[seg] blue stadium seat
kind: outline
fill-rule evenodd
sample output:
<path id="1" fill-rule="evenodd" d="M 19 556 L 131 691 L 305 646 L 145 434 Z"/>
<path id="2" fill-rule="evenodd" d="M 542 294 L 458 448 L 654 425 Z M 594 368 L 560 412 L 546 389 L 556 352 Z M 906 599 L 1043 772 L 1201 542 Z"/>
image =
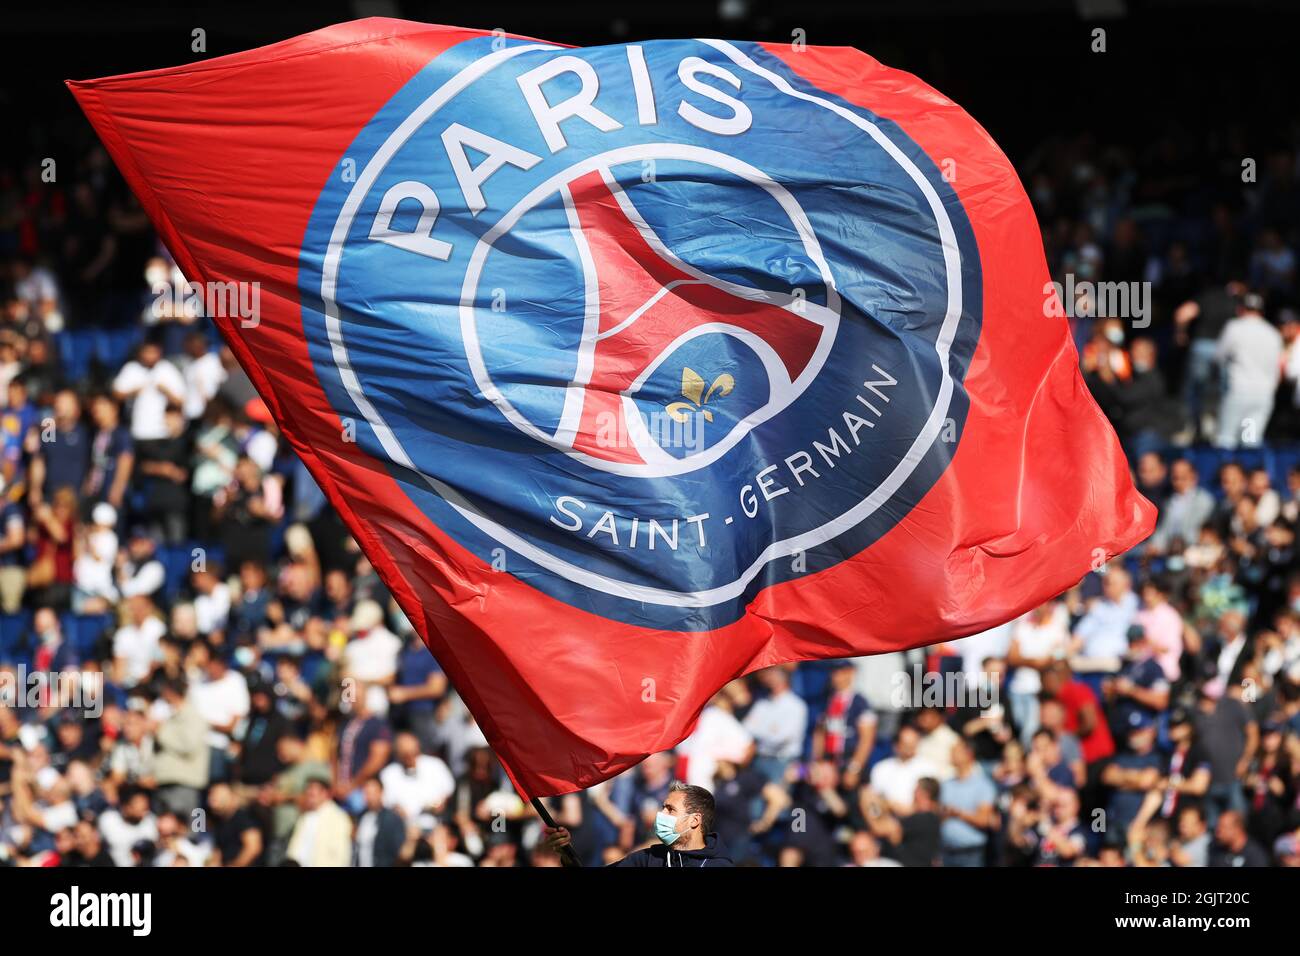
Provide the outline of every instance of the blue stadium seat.
<path id="1" fill-rule="evenodd" d="M 1207 445 L 1196 445 L 1184 450 L 1183 456 L 1192 461 L 1198 472 L 1201 485 L 1217 496 L 1222 494 L 1217 474 L 1223 466 L 1230 463 L 1238 464 L 1248 471 L 1262 467 L 1269 471 L 1271 476 L 1276 476 L 1277 462 L 1276 452 L 1271 447 L 1222 449 Z M 1170 458 L 1179 457 L 1176 453 Z"/>
<path id="2" fill-rule="evenodd" d="M 93 355 L 95 331 L 91 329 L 67 329 L 57 335 L 57 346 L 64 373 L 70 381 L 79 381 L 88 377 L 91 359 Z"/>
<path id="3" fill-rule="evenodd" d="M 135 324 L 127 327 L 96 329 L 94 335 L 94 356 L 101 366 L 114 374 L 126 363 L 145 331 L 143 325 Z"/>
<path id="4" fill-rule="evenodd" d="M 115 620 L 112 613 L 101 613 L 99 614 L 83 614 L 73 616 L 71 629 L 65 630 L 65 635 L 71 641 L 79 659 L 84 661 L 94 654 L 98 643 L 104 634 L 111 631 Z"/>
<path id="5" fill-rule="evenodd" d="M 1193 464 L 1197 471 L 1201 485 L 1217 494 L 1218 488 L 1217 474 L 1220 462 L 1220 450 L 1208 445 L 1195 445 L 1186 449 L 1185 455 Z"/>
<path id="6" fill-rule="evenodd" d="M 1257 469 L 1261 467 L 1271 471 L 1272 459 L 1273 454 L 1271 449 L 1267 447 L 1245 448 L 1223 452 L 1223 463 L 1235 462 L 1248 471 Z"/>
<path id="7" fill-rule="evenodd" d="M 24 660 L 27 649 L 29 630 L 32 616 L 30 611 L 21 611 L 14 614 L 0 614 L 0 661 L 16 664 Z"/>
<path id="8" fill-rule="evenodd" d="M 1288 445 L 1280 445 L 1273 449 L 1271 473 L 1273 487 L 1280 492 L 1287 490 L 1287 477 L 1289 470 L 1300 464 L 1300 445 L 1290 444 Z"/>
<path id="9" fill-rule="evenodd" d="M 163 591 L 165 597 L 168 602 L 175 600 L 188 578 L 193 558 L 192 551 L 197 545 L 191 542 L 173 545 L 164 545 L 159 549 L 158 556 L 164 567 L 166 576 Z"/>

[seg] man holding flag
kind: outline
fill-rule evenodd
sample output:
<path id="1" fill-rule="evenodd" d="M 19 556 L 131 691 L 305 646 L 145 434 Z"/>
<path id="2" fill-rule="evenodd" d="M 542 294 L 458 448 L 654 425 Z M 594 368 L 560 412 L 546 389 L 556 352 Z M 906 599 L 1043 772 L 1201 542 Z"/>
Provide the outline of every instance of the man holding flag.
<path id="1" fill-rule="evenodd" d="M 612 865 L 622 867 L 730 867 L 734 865 L 714 830 L 715 802 L 711 793 L 704 788 L 676 781 L 671 785 L 669 793 L 655 818 L 655 834 L 659 842 L 637 850 Z M 544 844 L 557 852 L 571 844 L 572 837 L 567 828 L 543 826 Z"/>

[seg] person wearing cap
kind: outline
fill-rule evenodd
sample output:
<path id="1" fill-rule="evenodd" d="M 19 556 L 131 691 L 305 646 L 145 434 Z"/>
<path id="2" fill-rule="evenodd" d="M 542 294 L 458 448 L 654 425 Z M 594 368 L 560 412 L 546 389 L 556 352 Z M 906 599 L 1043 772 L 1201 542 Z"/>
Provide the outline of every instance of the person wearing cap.
<path id="1" fill-rule="evenodd" d="M 1113 726 L 1123 728 L 1129 725 L 1134 712 L 1140 712 L 1146 717 L 1154 720 L 1169 706 L 1170 688 L 1163 669 L 1156 658 L 1156 649 L 1142 626 L 1136 624 L 1127 629 L 1128 652 L 1118 673 L 1104 682 L 1103 686 Z"/>
<path id="2" fill-rule="evenodd" d="M 1216 446 L 1223 448 L 1254 447 L 1261 444 L 1271 414 L 1282 368 L 1283 342 L 1280 333 L 1263 315 L 1264 299 L 1258 293 L 1247 292 L 1238 303 L 1235 317 L 1224 326 L 1216 347 L 1216 360 L 1223 369 L 1226 386 L 1220 402 Z"/>
<path id="3" fill-rule="evenodd" d="M 1164 768 L 1164 759 L 1155 747 L 1157 731 L 1154 719 L 1142 710 L 1130 711 L 1126 748 L 1102 771 L 1101 783 L 1113 789 L 1106 813 L 1107 828 L 1116 828 L 1119 833 L 1126 834 L 1128 826 L 1137 818 L 1146 793 L 1159 786 Z"/>
<path id="4" fill-rule="evenodd" d="M 1292 868 L 1300 867 L 1300 826 L 1295 831 L 1282 834 L 1273 843 L 1273 854 L 1278 866 Z"/>
<path id="5" fill-rule="evenodd" d="M 101 502 L 92 508 L 90 528 L 86 529 L 83 547 L 74 561 L 73 610 L 78 613 L 101 613 L 109 610 L 119 597 L 114 581 L 114 569 L 117 561 L 118 541 L 116 530 L 118 514 L 115 508 L 106 502 Z"/>
<path id="6" fill-rule="evenodd" d="M 278 449 L 277 431 L 270 410 L 260 397 L 253 397 L 246 402 L 243 409 L 244 417 L 250 425 L 243 442 L 244 453 L 251 458 L 265 472 L 269 472 L 272 468 Z"/>
<path id="7" fill-rule="evenodd" d="M 1291 760 L 1285 749 L 1285 727 L 1278 719 L 1269 719 L 1261 722 L 1259 749 L 1243 781 L 1248 798 L 1250 817 L 1250 832 L 1264 845 L 1270 845 L 1285 826 L 1297 797 L 1293 781 L 1294 771 Z"/>
<path id="8" fill-rule="evenodd" d="M 161 591 L 165 582 L 166 574 L 163 564 L 156 556 L 157 542 L 145 526 L 136 526 L 129 532 L 125 556 L 118 570 L 118 587 L 123 598 L 128 599 L 137 596 L 151 597 Z"/>
<path id="9" fill-rule="evenodd" d="M 1168 735 L 1173 745 L 1162 781 L 1159 812 L 1164 818 L 1171 818 L 1190 801 L 1199 800 L 1208 792 L 1211 780 L 1210 758 L 1198 741 L 1192 713 L 1181 706 L 1170 713 Z"/>
<path id="10" fill-rule="evenodd" d="M 363 600 L 357 604 L 350 621 L 352 636 L 344 651 L 342 665 L 343 675 L 367 683 L 387 686 L 395 680 L 402 647 L 402 641 L 386 627 L 384 611 L 377 601 Z"/>
<path id="11" fill-rule="evenodd" d="M 293 732 L 293 723 L 276 708 L 275 693 L 272 685 L 255 673 L 248 678 L 247 684 L 250 706 L 246 720 L 239 722 L 233 735 L 239 746 L 235 772 L 239 792 L 242 796 L 251 797 L 263 786 L 270 783 L 283 766 L 279 757 L 279 741 Z"/>

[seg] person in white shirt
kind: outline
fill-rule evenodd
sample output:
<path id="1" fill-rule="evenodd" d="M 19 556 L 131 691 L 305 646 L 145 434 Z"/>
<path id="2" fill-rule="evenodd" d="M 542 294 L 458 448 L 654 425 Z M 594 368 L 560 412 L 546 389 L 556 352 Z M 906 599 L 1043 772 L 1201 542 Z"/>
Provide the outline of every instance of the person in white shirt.
<path id="1" fill-rule="evenodd" d="M 183 821 L 175 812 L 167 811 L 160 814 L 157 819 L 159 838 L 159 851 L 152 863 L 156 867 L 188 866 L 197 867 L 206 866 L 212 852 L 212 841 L 205 835 L 201 836 L 191 831 L 187 821 Z"/>
<path id="2" fill-rule="evenodd" d="M 354 610 L 351 621 L 354 636 L 343 651 L 343 675 L 370 684 L 389 685 L 395 678 L 402 645 L 401 640 L 384 626 L 384 613 L 380 605 L 372 600 L 360 601 Z"/>
<path id="3" fill-rule="evenodd" d="M 244 453 L 256 463 L 266 473 L 272 469 L 278 449 L 278 433 L 269 409 L 260 397 L 254 397 L 247 402 L 244 409 L 244 416 L 254 425 L 249 430 L 244 440 Z"/>
<path id="4" fill-rule="evenodd" d="M 230 669 L 221 650 L 209 648 L 204 666 L 204 679 L 195 685 L 191 691 L 196 708 L 209 726 L 209 745 L 220 752 L 229 748 L 231 734 L 239 722 L 248 715 L 251 705 L 247 681 L 241 672 Z"/>
<path id="5" fill-rule="evenodd" d="M 416 867 L 444 867 L 469 868 L 475 866 L 472 858 L 458 851 L 458 836 L 455 830 L 445 824 L 438 824 L 423 841 L 428 850 L 422 854 L 418 848 L 411 866 Z"/>
<path id="6" fill-rule="evenodd" d="M 96 613 L 106 610 L 119 599 L 113 578 L 113 573 L 118 551 L 118 538 L 115 529 L 117 522 L 117 510 L 110 504 L 101 501 L 92 511 L 92 523 L 85 536 L 85 547 L 75 561 L 73 569 L 75 585 L 73 609 L 79 613 Z"/>
<path id="7" fill-rule="evenodd" d="M 927 762 L 938 770 L 933 776 L 941 782 L 952 778 L 955 773 L 952 757 L 952 748 L 961 738 L 944 720 L 942 711 L 934 707 L 925 707 L 917 714 L 916 725 L 921 734 L 916 751 L 918 760 Z"/>
<path id="8" fill-rule="evenodd" d="M 1239 610 L 1232 608 L 1221 613 L 1218 624 L 1219 652 L 1216 659 L 1216 679 L 1225 685 L 1233 680 L 1233 673 L 1239 658 L 1247 642 L 1245 626 L 1247 617 Z"/>
<path id="9" fill-rule="evenodd" d="M 118 374 L 112 385 L 113 392 L 122 401 L 132 400 L 131 435 L 137 441 L 163 440 L 169 436 L 164 413 L 169 405 L 182 405 L 185 399 L 186 389 L 184 378 L 175 366 L 163 359 L 161 345 L 147 340 L 139 349 L 136 360 L 128 362 Z"/>
<path id="10" fill-rule="evenodd" d="M 917 754 L 922 735 L 912 725 L 905 725 L 900 729 L 895 742 L 895 755 L 880 761 L 873 767 L 870 776 L 870 786 L 886 800 L 893 812 L 904 815 L 910 813 L 917 785 L 922 778 L 928 777 L 938 779 L 941 775 L 941 769 Z"/>
<path id="11" fill-rule="evenodd" d="M 790 763 L 802 756 L 809 712 L 806 703 L 791 690 L 789 672 L 779 665 L 759 671 L 756 678 L 768 691 L 768 696 L 757 701 L 749 711 L 743 723 L 744 728 L 755 739 L 756 753 L 753 765 L 769 782 L 781 783 Z"/>
<path id="12" fill-rule="evenodd" d="M 304 867 L 351 867 L 353 848 L 352 840 L 353 826 L 350 816 L 331 799 L 330 782 L 327 777 L 312 777 L 306 781 L 301 798 L 302 812 L 295 824 L 287 850 L 288 857 Z"/>
<path id="13" fill-rule="evenodd" d="M 206 636 L 217 630 L 225 629 L 231 608 L 231 594 L 229 586 L 222 581 L 214 571 L 206 568 L 192 573 L 191 583 L 195 593 L 194 606 L 198 633 Z"/>
<path id="14" fill-rule="evenodd" d="M 713 787 L 718 762 L 723 760 L 743 766 L 747 764 L 754 745 L 753 737 L 733 714 L 731 701 L 724 693 L 718 693 L 701 714 L 695 730 L 675 748 L 678 754 L 686 758 L 685 782 L 708 789 Z"/>
<path id="15" fill-rule="evenodd" d="M 1267 527 L 1273 524 L 1281 514 L 1282 502 L 1278 492 L 1271 487 L 1271 477 L 1267 468 L 1259 467 L 1251 471 L 1248 481 L 1248 493 L 1256 501 L 1255 519 L 1260 527 Z"/>
<path id="16" fill-rule="evenodd" d="M 155 843 L 159 837 L 156 819 L 150 811 L 148 792 L 141 790 L 134 790 L 122 795 L 119 809 L 106 810 L 99 818 L 99 829 L 111 857 L 118 867 L 133 867 L 135 863 L 131 849 L 140 841 Z"/>
<path id="17" fill-rule="evenodd" d="M 845 867 L 899 867 L 903 865 L 894 860 L 882 857 L 879 842 L 870 832 L 860 830 L 855 832 L 849 842 L 849 851 L 850 861 L 842 865 Z"/>
<path id="18" fill-rule="evenodd" d="M 184 368 L 185 395 L 183 410 L 187 421 L 196 421 L 202 418 L 208 404 L 216 395 L 227 378 L 227 374 L 216 351 L 212 350 L 207 335 L 199 330 L 186 335 L 184 346 L 188 360 Z"/>
<path id="19" fill-rule="evenodd" d="M 136 595 L 126 600 L 128 623 L 118 629 L 114 637 L 113 648 L 115 681 L 128 687 L 133 687 L 148 676 L 160 654 L 159 647 L 161 639 L 166 633 L 166 625 L 157 615 L 152 601 L 147 595 Z"/>
<path id="20" fill-rule="evenodd" d="M 57 333 L 63 330 L 64 323 L 61 305 L 61 294 L 55 274 L 43 266 L 36 264 L 26 255 L 18 257 L 13 264 L 13 297 L 27 307 L 30 316 L 41 321 L 49 333 Z"/>
<path id="21" fill-rule="evenodd" d="M 1004 658 L 1008 651 L 1013 629 L 1013 622 L 1007 622 L 984 631 L 951 641 L 945 643 L 948 649 L 962 656 L 962 669 L 969 683 L 974 683 L 980 679 L 984 671 L 984 662 L 991 657 Z"/>
<path id="22" fill-rule="evenodd" d="M 394 741 L 394 760 L 380 772 L 379 779 L 383 789 L 383 804 L 399 812 L 408 824 L 413 824 L 426 811 L 439 814 L 455 790 L 455 781 L 447 765 L 438 757 L 421 753 L 418 739 L 409 732 L 398 733 Z"/>
<path id="23" fill-rule="evenodd" d="M 1054 599 L 1029 612 L 1014 623 L 1007 655 L 1007 665 L 1014 670 L 1008 686 L 1012 716 L 1023 743 L 1028 746 L 1039 725 L 1038 695 L 1041 691 L 1041 673 L 1051 662 L 1068 657 L 1070 643 L 1069 616 L 1064 604 Z"/>
<path id="24" fill-rule="evenodd" d="M 1216 445 L 1222 448 L 1251 447 L 1260 445 L 1273 410 L 1274 398 L 1282 370 L 1283 344 L 1281 333 L 1262 315 L 1263 297 L 1249 292 L 1238 305 L 1237 316 L 1226 324 L 1218 340 L 1216 358 L 1224 370 L 1227 385 L 1221 401 Z"/>

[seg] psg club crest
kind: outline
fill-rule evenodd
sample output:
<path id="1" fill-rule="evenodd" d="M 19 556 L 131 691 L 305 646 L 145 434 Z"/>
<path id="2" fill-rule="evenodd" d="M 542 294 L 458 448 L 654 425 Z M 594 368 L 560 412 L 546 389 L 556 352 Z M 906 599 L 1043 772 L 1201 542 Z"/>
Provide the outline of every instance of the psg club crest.
<path id="1" fill-rule="evenodd" d="M 324 392 L 361 452 L 379 462 L 429 518 L 488 563 L 569 604 L 624 622 L 691 632 L 733 623 L 760 588 L 824 570 L 862 551 L 906 515 L 946 468 L 959 444 L 968 404 L 962 384 L 981 326 L 980 261 L 970 226 L 941 166 L 892 122 L 819 90 L 756 45 L 694 40 L 572 50 L 527 41 L 486 36 L 457 45 L 416 75 L 362 130 L 320 196 L 303 243 L 300 273 L 304 329 Z"/>

